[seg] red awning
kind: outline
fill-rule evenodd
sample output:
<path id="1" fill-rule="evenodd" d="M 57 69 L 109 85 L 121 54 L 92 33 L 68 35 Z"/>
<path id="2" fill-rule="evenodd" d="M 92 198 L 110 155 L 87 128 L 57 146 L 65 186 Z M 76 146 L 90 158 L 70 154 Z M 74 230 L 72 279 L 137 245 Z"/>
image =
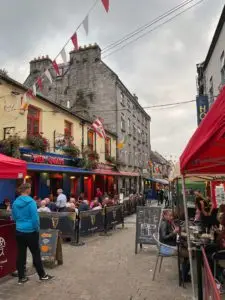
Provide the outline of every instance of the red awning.
<path id="1" fill-rule="evenodd" d="M 115 176 L 119 176 L 120 174 L 119 172 L 105 169 L 97 169 L 93 170 L 93 173 L 99 175 L 108 175 Z"/>
<path id="2" fill-rule="evenodd" d="M 18 159 L 13 158 L 0 154 L 0 179 L 15 179 L 22 178 L 26 175 L 27 167 L 26 162 Z"/>
<path id="3" fill-rule="evenodd" d="M 124 176 L 137 177 L 141 175 L 139 173 L 131 172 L 120 172 L 120 175 Z"/>
<path id="4" fill-rule="evenodd" d="M 224 87 L 217 99 L 199 126 L 190 140 L 180 159 L 180 168 L 182 174 L 225 174 L 225 87 Z"/>

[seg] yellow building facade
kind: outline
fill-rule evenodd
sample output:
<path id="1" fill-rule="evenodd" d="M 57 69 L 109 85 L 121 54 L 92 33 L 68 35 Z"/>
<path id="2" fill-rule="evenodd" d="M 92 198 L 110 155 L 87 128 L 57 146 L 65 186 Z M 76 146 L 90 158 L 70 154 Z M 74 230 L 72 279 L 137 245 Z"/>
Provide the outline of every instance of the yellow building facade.
<path id="1" fill-rule="evenodd" d="M 92 121 L 73 114 L 69 110 L 53 103 L 45 97 L 39 95 L 29 100 L 29 105 L 27 110 L 21 112 L 22 97 L 27 90 L 23 85 L 5 75 L 0 75 L 0 141 L 4 140 L 11 136 L 17 134 L 22 140 L 26 140 L 27 136 L 38 134 L 47 139 L 49 146 L 45 153 L 36 154 L 30 150 L 26 150 L 26 144 L 22 142 L 22 154 L 21 159 L 28 159 L 28 177 L 36 187 L 32 193 L 38 195 L 42 198 L 48 194 L 55 194 L 55 190 L 60 187 L 67 189 L 67 194 L 72 193 L 85 192 L 89 200 L 94 196 L 94 188 L 101 187 L 105 192 L 110 185 L 115 191 L 116 179 L 108 178 L 106 170 L 110 170 L 115 167 L 112 162 L 116 155 L 117 138 L 114 134 L 106 131 L 106 139 L 100 137 L 91 129 Z M 99 155 L 98 163 L 96 167 L 100 172 L 81 167 L 72 169 L 72 167 L 64 165 L 64 160 L 67 161 L 64 151 L 58 145 L 66 133 L 70 135 L 72 143 L 78 147 L 81 153 L 88 148 Z M 47 160 L 51 156 L 59 160 Z M 62 166 L 54 166 L 54 162 L 59 164 L 62 162 Z M 61 181 L 57 184 L 57 176 Z M 78 158 L 82 159 L 82 153 Z M 75 182 L 72 185 L 71 180 Z"/>

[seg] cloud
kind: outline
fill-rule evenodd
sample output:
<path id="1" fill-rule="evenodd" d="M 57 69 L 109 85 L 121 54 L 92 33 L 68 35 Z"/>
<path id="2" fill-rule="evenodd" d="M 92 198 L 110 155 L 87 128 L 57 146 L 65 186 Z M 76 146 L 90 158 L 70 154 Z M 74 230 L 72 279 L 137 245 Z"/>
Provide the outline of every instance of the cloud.
<path id="1" fill-rule="evenodd" d="M 196 93 L 196 63 L 203 61 L 208 50 L 209 44 L 223 6 L 223 0 L 210 1 L 206 0 L 201 4 L 139 40 L 135 43 L 131 44 L 120 51 L 104 59 L 130 90 L 138 95 L 140 103 L 145 106 L 190 100 L 195 99 Z M 36 56 L 49 54 L 52 58 L 59 52 L 66 41 L 73 33 L 77 26 L 81 22 L 88 10 L 95 0 L 62 0 L 34 1 L 23 0 L 17 1 L 10 0 L 1 2 L 0 19 L 0 35 L 1 39 L 0 56 L 0 67 L 8 69 L 10 75 L 21 81 L 25 79 L 29 70 L 29 61 Z M 110 14 L 106 14 L 100 2 L 96 6 L 90 16 L 90 33 L 87 39 L 82 28 L 78 31 L 80 44 L 97 42 L 103 48 L 112 42 L 117 40 L 138 27 L 147 23 L 181 2 L 180 0 L 143 0 L 139 1 L 133 0 L 111 0 Z M 152 117 L 151 132 L 152 148 L 162 153 L 179 155 L 182 151 L 196 127 L 196 108 L 193 103 L 160 111 L 147 110 Z"/>

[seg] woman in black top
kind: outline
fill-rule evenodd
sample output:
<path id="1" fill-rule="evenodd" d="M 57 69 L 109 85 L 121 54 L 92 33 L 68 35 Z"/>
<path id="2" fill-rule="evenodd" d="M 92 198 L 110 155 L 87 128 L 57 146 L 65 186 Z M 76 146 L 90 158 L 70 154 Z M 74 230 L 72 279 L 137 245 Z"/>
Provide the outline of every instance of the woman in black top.
<path id="1" fill-rule="evenodd" d="M 210 230 L 211 224 L 211 218 L 212 210 L 213 210 L 211 202 L 209 198 L 204 198 L 200 192 L 201 191 L 196 191 L 195 194 L 196 198 L 195 200 L 196 210 L 197 208 L 200 212 L 200 220 L 202 224 L 203 230 L 204 231 L 206 230 L 204 229 Z"/>

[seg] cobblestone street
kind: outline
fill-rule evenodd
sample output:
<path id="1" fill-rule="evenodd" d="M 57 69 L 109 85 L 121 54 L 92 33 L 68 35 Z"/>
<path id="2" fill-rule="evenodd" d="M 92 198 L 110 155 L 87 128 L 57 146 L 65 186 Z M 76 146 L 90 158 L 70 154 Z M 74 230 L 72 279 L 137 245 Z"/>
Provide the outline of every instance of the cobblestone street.
<path id="1" fill-rule="evenodd" d="M 0 295 L 0 300 L 20 300 L 24 299 L 29 300 L 43 299 L 47 300 L 58 299 L 97 300 L 156 300 L 160 299 L 167 300 L 175 300 L 190 299 L 190 289 L 178 288 L 177 264 L 176 259 L 170 258 L 164 260 L 161 274 L 157 277 L 155 282 L 152 282 L 152 273 L 154 268 L 156 257 L 156 252 L 155 247 L 145 247 L 142 252 L 137 255 L 134 254 L 135 224 L 135 216 L 126 219 L 126 229 L 122 230 L 117 229 L 111 236 L 107 237 L 95 236 L 85 239 L 85 246 L 76 248 L 66 244 L 63 247 L 64 261 L 64 265 L 48 271 L 56 277 L 52 282 L 44 283 L 39 283 L 36 275 L 31 276 L 29 282 L 23 286 L 18 286 L 15 278 L 1 282 Z"/>

